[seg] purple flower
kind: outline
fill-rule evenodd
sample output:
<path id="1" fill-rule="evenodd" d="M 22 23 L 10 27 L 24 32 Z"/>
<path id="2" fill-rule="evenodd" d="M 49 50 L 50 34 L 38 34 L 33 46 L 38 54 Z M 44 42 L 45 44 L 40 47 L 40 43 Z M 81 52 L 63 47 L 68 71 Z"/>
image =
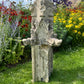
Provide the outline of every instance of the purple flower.
<path id="1" fill-rule="evenodd" d="M 67 0 L 63 0 L 64 4 L 67 6 L 71 6 L 72 2 Z M 62 4 L 62 2 L 59 2 L 62 0 L 53 0 L 53 2 L 56 2 L 58 4 Z"/>
<path id="2" fill-rule="evenodd" d="M 4 4 L 4 0 L 2 0 L 2 7 Z"/>
<path id="3" fill-rule="evenodd" d="M 57 0 L 53 0 L 53 2 L 57 2 Z"/>
<path id="4" fill-rule="evenodd" d="M 70 1 L 67 3 L 70 5 L 73 3 Z"/>

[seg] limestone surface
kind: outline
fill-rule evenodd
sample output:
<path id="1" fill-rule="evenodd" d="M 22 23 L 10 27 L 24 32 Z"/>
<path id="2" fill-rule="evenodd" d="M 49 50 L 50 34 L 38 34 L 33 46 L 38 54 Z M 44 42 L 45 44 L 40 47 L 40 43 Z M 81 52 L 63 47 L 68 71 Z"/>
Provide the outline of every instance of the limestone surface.
<path id="1" fill-rule="evenodd" d="M 49 78 L 53 70 L 53 51 L 52 46 L 60 46 L 62 42 L 62 40 L 56 38 L 53 36 L 57 36 L 53 34 L 53 14 L 56 9 L 55 5 L 54 7 L 52 1 L 53 0 L 36 0 L 31 8 L 32 20 L 31 27 L 32 25 L 31 32 L 31 38 L 23 39 L 22 41 L 24 45 L 28 45 L 29 44 L 31 45 L 32 63 L 32 76 L 33 82 L 38 81 L 40 81 L 49 82 Z"/>

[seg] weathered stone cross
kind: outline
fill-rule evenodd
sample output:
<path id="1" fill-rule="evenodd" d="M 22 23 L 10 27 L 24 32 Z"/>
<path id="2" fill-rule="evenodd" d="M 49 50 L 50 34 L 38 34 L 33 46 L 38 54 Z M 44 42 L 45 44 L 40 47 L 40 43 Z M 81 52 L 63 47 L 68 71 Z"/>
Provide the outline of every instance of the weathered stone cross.
<path id="1" fill-rule="evenodd" d="M 29 44 L 31 45 L 32 55 L 32 71 L 33 81 L 41 81 L 48 82 L 49 80 L 49 75 L 50 77 L 52 70 L 53 72 L 53 53 L 51 45 L 52 46 L 60 46 L 60 45 L 62 41 L 63 40 L 59 40 L 53 37 L 54 36 L 56 35 L 53 35 L 53 11 L 56 9 L 51 0 L 36 0 L 31 9 L 32 19 L 32 21 L 31 26 L 32 24 L 31 33 L 31 38 L 23 39 L 22 41 L 24 45 L 28 45 Z"/>

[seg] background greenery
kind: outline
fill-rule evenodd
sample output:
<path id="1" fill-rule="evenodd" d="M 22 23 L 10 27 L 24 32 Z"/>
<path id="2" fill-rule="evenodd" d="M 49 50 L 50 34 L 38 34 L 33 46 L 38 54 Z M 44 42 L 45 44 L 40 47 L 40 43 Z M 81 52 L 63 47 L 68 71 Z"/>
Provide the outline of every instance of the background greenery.
<path id="1" fill-rule="evenodd" d="M 30 46 L 23 47 L 25 46 L 23 45 L 22 45 L 21 41 L 23 38 L 27 38 L 30 37 L 31 20 L 32 19 L 31 17 L 31 13 L 29 9 L 27 8 L 22 7 L 21 3 L 22 5 L 21 1 L 15 8 L 14 4 L 15 6 L 14 2 L 13 5 L 9 8 L 5 8 L 5 6 L 3 6 L 4 10 L 3 9 L 2 11 L 2 6 L 0 6 L 0 15 L 1 13 L 0 22 L 0 33 L 1 31 L 0 36 L 0 65 L 9 65 L 13 64 L 11 65 L 15 64 L 29 60 L 30 60 L 31 57 L 30 52 L 31 54 L 30 50 L 31 52 Z M 3 11 L 3 13 L 1 12 Z M 25 48 L 25 52 L 24 50 Z"/>
<path id="2" fill-rule="evenodd" d="M 54 22 L 53 20 L 54 24 L 54 32 L 57 33 L 57 38 L 64 40 L 63 41 L 61 46 L 63 46 L 63 47 L 68 45 L 71 44 L 69 45 L 74 45 L 74 46 L 78 44 L 84 44 L 83 41 L 84 43 L 84 10 L 83 6 L 84 2 L 81 2 L 78 7 L 72 8 L 73 7 L 67 8 L 69 7 L 64 7 L 64 6 L 60 8 L 58 6 L 57 10 L 58 12 L 54 14 Z"/>
<path id="3" fill-rule="evenodd" d="M 68 9 L 67 7 L 61 9 L 57 8 L 57 12 L 54 17 L 54 32 L 58 34 L 57 38 L 64 40 L 63 41 L 62 45 L 59 47 L 54 47 L 54 55 L 53 66 L 54 64 L 53 72 L 50 78 L 50 82 L 47 84 L 84 84 L 84 44 L 84 38 L 83 34 L 84 30 L 84 23 L 81 22 L 84 20 L 84 8 L 80 8 L 83 7 L 84 7 L 84 2 L 81 2 L 78 8 L 73 9 L 73 8 Z M 0 84 L 32 84 L 31 80 L 32 78 L 32 63 L 30 62 L 31 58 L 30 46 L 26 46 L 24 47 L 21 43 L 21 39 L 25 38 L 30 37 L 30 32 L 31 24 L 29 20 L 25 18 L 31 15 L 31 13 L 28 9 L 22 8 L 21 3 L 17 6 L 20 10 L 21 11 L 25 13 L 21 15 L 21 14 L 18 16 L 23 16 L 23 19 L 22 17 L 18 17 L 18 22 L 22 23 L 18 26 L 16 31 L 18 30 L 17 34 L 14 34 L 12 38 L 11 34 L 11 30 L 13 31 L 10 26 L 13 23 L 9 22 L 4 24 L 0 24 L 0 44 Z M 26 24 L 28 24 L 28 31 L 25 31 L 26 27 L 24 27 L 22 26 Z M 34 84 L 45 84 L 47 83 L 41 82 L 37 82 Z M 70 25 L 75 21 L 76 24 L 72 25 L 74 26 Z M 80 15 L 77 18 L 76 16 L 75 18 L 76 14 Z M 2 18 L 1 20 L 5 18 L 6 17 L 0 17 Z M 75 26 L 80 28 L 75 28 Z M 73 32 L 71 31 L 76 30 Z M 78 26 L 77 24 L 78 24 L 80 25 Z M 16 26 L 15 24 L 14 28 Z M 80 33 L 77 32 L 81 31 L 80 32 Z M 81 24 L 78 23 L 83 23 Z M 82 21 L 81 19 L 82 17 Z M 19 39 L 18 37 L 19 35 Z M 80 19 L 77 19 L 78 18 Z M 5 20 L 6 22 L 6 19 Z M 25 62 L 26 61 L 28 62 Z M 80 26 L 81 25 L 81 27 Z"/>

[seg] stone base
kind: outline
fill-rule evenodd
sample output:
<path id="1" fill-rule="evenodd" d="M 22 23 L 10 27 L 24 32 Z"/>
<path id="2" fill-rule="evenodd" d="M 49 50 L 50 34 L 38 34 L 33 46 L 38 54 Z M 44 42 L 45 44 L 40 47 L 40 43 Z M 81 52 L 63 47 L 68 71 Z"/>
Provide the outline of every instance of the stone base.
<path id="1" fill-rule="evenodd" d="M 32 51 L 32 72 L 33 82 L 38 81 L 50 82 L 49 81 L 49 75 L 50 77 L 52 70 L 53 72 L 53 54 L 52 47 L 43 45 L 42 46 L 38 45 L 33 46 L 31 47 Z"/>

